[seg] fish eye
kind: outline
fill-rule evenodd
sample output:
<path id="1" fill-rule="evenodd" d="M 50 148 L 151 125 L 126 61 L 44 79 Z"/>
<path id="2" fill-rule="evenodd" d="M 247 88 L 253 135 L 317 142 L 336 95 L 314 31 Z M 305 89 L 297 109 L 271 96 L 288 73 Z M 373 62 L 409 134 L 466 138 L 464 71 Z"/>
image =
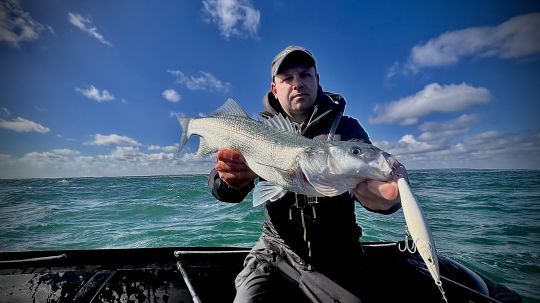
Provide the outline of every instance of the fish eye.
<path id="1" fill-rule="evenodd" d="M 361 151 L 360 147 L 354 146 L 350 148 L 352 149 L 350 150 L 353 155 L 360 155 L 362 153 L 362 149 Z"/>

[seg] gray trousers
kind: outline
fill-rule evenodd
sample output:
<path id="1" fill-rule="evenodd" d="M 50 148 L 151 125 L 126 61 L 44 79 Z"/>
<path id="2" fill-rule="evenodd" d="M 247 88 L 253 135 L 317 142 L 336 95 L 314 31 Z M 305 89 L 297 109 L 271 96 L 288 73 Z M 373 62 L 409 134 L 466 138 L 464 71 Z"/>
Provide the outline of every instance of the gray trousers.
<path id="1" fill-rule="evenodd" d="M 272 250 L 262 236 L 245 259 L 244 268 L 238 275 L 235 282 L 237 292 L 234 303 L 261 302 L 362 302 L 358 298 L 323 274 L 298 265 L 295 261 L 297 257 L 292 252 L 272 246 Z"/>

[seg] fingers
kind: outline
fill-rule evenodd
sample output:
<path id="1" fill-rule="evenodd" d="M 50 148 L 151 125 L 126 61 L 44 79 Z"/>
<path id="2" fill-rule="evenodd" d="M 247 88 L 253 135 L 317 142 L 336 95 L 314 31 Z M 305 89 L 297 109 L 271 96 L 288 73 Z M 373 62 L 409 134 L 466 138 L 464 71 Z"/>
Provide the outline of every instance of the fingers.
<path id="1" fill-rule="evenodd" d="M 234 163 L 245 163 L 245 159 L 241 153 L 238 150 L 234 149 L 219 149 L 216 155 L 217 160 L 220 161 Z"/>
<path id="2" fill-rule="evenodd" d="M 220 149 L 216 155 L 217 161 L 214 168 L 218 171 L 219 177 L 229 185 L 236 188 L 242 188 L 246 186 L 258 176 L 248 167 L 245 159 L 239 151 L 234 149 Z"/>
<path id="3" fill-rule="evenodd" d="M 224 172 L 240 171 L 249 170 L 249 168 L 245 162 L 238 162 L 226 161 L 218 160 L 216 163 L 215 168 L 217 171 Z"/>
<path id="4" fill-rule="evenodd" d="M 251 170 L 248 166 L 245 159 L 242 155 L 238 150 L 230 149 L 220 149 L 217 154 L 217 161 L 215 167 L 216 171 L 223 173 L 228 173 L 240 177 L 249 177 L 256 176 Z"/>
<path id="5" fill-rule="evenodd" d="M 367 182 L 367 190 L 375 195 L 387 200 L 393 200 L 398 197 L 399 191 L 397 186 L 397 182 L 393 180 L 392 181 L 384 182 L 373 180 Z"/>
<path id="6" fill-rule="evenodd" d="M 219 177 L 226 183 L 230 186 L 239 189 L 247 187 L 257 176 L 256 174 L 249 170 L 250 171 L 234 171 L 228 172 L 218 171 Z"/>
<path id="7" fill-rule="evenodd" d="M 256 178 L 256 174 L 255 176 L 251 171 L 234 171 L 228 172 L 218 171 L 220 178 L 227 182 L 227 183 L 231 185 L 234 183 L 248 183 L 252 180 Z"/>
<path id="8" fill-rule="evenodd" d="M 399 193 L 396 181 L 381 182 L 380 181 L 371 180 L 359 183 L 353 191 L 353 193 L 360 202 L 363 205 L 369 209 L 374 210 L 382 210 L 382 211 L 390 209 L 400 202 Z"/>

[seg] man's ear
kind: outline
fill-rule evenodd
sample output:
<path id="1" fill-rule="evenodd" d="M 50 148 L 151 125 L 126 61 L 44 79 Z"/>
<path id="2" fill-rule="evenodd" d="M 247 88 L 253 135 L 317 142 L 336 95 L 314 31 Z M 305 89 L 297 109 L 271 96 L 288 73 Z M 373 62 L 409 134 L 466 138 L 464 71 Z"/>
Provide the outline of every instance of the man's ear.
<path id="1" fill-rule="evenodd" d="M 277 91 L 276 86 L 274 82 L 272 82 L 271 85 L 271 91 L 275 98 L 277 99 Z"/>

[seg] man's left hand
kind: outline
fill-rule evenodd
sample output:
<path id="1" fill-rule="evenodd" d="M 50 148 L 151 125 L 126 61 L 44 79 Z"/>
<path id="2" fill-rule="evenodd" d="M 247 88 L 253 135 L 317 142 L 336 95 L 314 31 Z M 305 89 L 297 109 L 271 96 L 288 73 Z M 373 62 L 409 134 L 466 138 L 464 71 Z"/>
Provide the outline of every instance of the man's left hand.
<path id="1" fill-rule="evenodd" d="M 369 209 L 377 211 L 384 211 L 389 209 L 401 202 L 398 188 L 396 178 L 386 182 L 374 180 L 369 180 L 359 183 L 352 192 L 360 202 L 363 205 Z M 402 164 L 398 162 L 394 169 L 394 174 L 407 178 L 407 170 Z"/>

